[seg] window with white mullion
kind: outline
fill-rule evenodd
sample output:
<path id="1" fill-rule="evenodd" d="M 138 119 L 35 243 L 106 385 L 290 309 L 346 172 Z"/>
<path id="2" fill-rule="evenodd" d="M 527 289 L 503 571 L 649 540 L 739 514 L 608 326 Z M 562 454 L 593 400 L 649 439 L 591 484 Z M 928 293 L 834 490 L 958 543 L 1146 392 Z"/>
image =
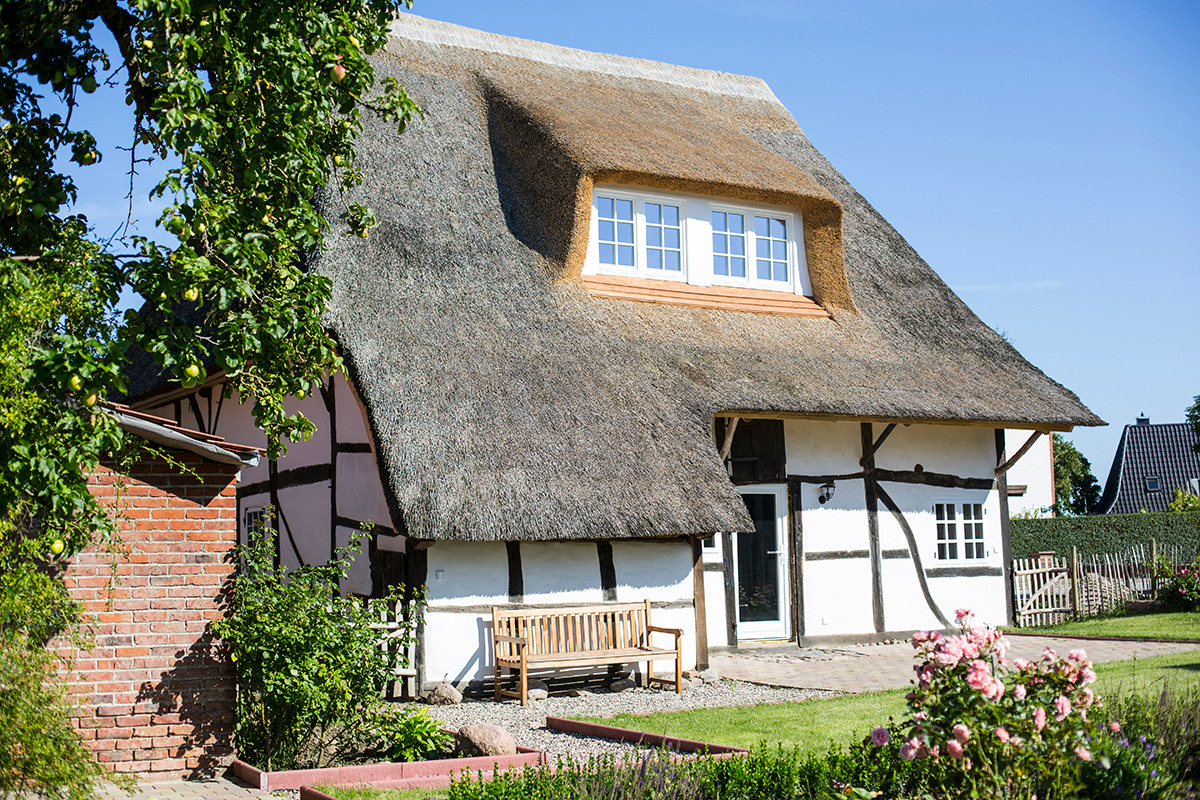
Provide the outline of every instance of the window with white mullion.
<path id="1" fill-rule="evenodd" d="M 967 559 L 982 559 L 986 556 L 983 539 L 983 510 L 981 504 L 970 504 L 964 503 L 962 507 L 963 557 Z"/>
<path id="2" fill-rule="evenodd" d="M 745 219 L 743 215 L 735 212 L 713 210 L 710 215 L 713 233 L 713 275 L 746 279 L 746 242 Z"/>
<path id="3" fill-rule="evenodd" d="M 755 215 L 755 232 L 756 276 L 759 281 L 788 282 L 790 277 L 788 253 L 787 226 L 786 220 L 773 216 Z"/>
<path id="4" fill-rule="evenodd" d="M 936 503 L 935 508 L 935 514 L 937 521 L 937 560 L 957 560 L 958 554 L 956 508 L 953 503 Z"/>
<path id="5" fill-rule="evenodd" d="M 645 266 L 649 271 L 662 270 L 678 273 L 682 272 L 683 262 L 682 237 L 682 222 L 679 206 L 663 203 L 646 201 L 643 206 L 645 233 Z"/>
<path id="6" fill-rule="evenodd" d="M 598 237 L 599 263 L 603 265 L 624 267 L 631 269 L 636 269 L 634 200 L 618 197 L 598 196 L 596 202 L 598 218 Z"/>

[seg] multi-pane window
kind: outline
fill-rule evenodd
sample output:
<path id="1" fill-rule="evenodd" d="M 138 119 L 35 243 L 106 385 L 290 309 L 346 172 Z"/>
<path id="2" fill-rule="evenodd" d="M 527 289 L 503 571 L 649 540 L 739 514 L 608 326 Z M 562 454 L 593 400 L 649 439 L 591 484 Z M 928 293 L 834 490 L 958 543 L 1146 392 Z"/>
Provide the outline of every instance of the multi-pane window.
<path id="1" fill-rule="evenodd" d="M 986 556 L 983 539 L 983 510 L 981 504 L 962 504 L 963 558 L 968 559 L 982 559 Z"/>
<path id="2" fill-rule="evenodd" d="M 634 231 L 634 202 L 628 199 L 605 197 L 598 197 L 596 202 L 599 220 L 598 238 L 599 248 L 599 259 L 601 264 L 631 267 L 635 266 Z"/>
<path id="3" fill-rule="evenodd" d="M 945 504 L 939 503 L 934 505 L 937 524 L 937 555 L 939 560 L 950 560 L 958 558 L 957 524 L 956 519 L 956 508 L 954 504 Z"/>
<path id="4" fill-rule="evenodd" d="M 756 278 L 765 281 L 787 282 L 789 278 L 786 221 L 778 218 L 763 216 L 755 216 Z"/>
<path id="5" fill-rule="evenodd" d="M 676 272 L 682 271 L 682 227 L 679 207 L 662 203 L 646 202 L 644 206 L 645 212 L 646 266 L 650 270 L 663 269 Z"/>
<path id="6" fill-rule="evenodd" d="M 598 186 L 594 188 L 591 239 L 585 271 L 631 277 L 676 280 L 699 286 L 717 286 L 790 292 L 811 296 L 812 292 L 804 257 L 801 220 L 798 210 L 726 202 L 695 195 L 645 192 L 631 188 Z"/>
<path id="7" fill-rule="evenodd" d="M 721 211 L 712 211 L 711 216 L 713 235 L 713 271 L 715 275 L 739 278 L 746 278 L 746 243 L 745 220 L 743 214 Z"/>
<path id="8" fill-rule="evenodd" d="M 935 503 L 934 507 L 937 537 L 937 560 L 956 560 L 960 558 L 968 560 L 981 560 L 985 558 L 983 507 L 981 503 L 964 503 L 960 505 L 952 503 Z"/>

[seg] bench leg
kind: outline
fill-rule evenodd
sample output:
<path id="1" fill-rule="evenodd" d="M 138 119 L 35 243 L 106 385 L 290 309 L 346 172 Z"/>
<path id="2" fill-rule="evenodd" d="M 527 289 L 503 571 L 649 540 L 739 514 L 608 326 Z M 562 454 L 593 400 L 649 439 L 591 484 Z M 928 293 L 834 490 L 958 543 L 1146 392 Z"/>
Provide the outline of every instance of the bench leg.
<path id="1" fill-rule="evenodd" d="M 675 662 L 675 681 L 677 694 L 682 694 L 682 676 L 681 661 L 677 654 Z"/>
<path id="2" fill-rule="evenodd" d="M 525 707 L 528 702 L 528 688 L 527 665 L 524 648 L 522 648 L 522 654 L 520 672 L 520 687 L 519 691 L 520 697 L 520 704 Z"/>
<path id="3" fill-rule="evenodd" d="M 653 687 L 653 659 L 647 659 L 647 667 L 645 687 L 648 689 Z"/>
<path id="4" fill-rule="evenodd" d="M 494 701 L 499 702 L 501 698 L 501 679 L 502 681 L 501 668 L 498 660 L 494 667 Z"/>

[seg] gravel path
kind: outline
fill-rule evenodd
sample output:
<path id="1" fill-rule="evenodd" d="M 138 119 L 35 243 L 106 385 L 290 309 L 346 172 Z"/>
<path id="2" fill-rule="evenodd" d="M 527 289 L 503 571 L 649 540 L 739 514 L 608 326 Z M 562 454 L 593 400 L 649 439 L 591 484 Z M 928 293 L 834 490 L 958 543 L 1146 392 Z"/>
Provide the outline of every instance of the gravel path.
<path id="1" fill-rule="evenodd" d="M 634 745 L 550 730 L 545 727 L 546 716 L 569 717 L 585 716 L 602 717 L 623 713 L 648 714 L 668 711 L 802 701 L 813 698 L 836 696 L 838 692 L 765 686 L 736 681 L 723 680 L 688 689 L 680 695 L 659 689 L 636 689 L 619 693 L 598 692 L 577 697 L 555 696 L 521 707 L 517 701 L 466 700 L 460 705 L 424 707 L 430 716 L 456 728 L 475 722 L 484 722 L 502 727 L 509 731 L 518 745 L 546 750 L 552 758 L 569 754 L 577 758 L 608 753 L 620 754 L 635 749 Z"/>

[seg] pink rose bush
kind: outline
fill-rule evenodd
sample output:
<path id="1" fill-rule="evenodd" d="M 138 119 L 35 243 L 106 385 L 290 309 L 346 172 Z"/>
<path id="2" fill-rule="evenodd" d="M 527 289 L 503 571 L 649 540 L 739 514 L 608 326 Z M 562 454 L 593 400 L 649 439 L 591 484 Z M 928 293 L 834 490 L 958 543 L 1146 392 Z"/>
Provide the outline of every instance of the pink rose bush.
<path id="1" fill-rule="evenodd" d="M 1084 650 L 1071 650 L 1064 659 L 1048 648 L 1039 661 L 1007 660 L 1008 643 L 998 630 L 971 625 L 972 613 L 965 608 L 955 613 L 961 632 L 950 636 L 934 631 L 920 632 L 911 639 L 916 652 L 915 689 L 907 695 L 911 718 L 892 732 L 905 742 L 898 753 L 902 759 L 939 758 L 948 764 L 945 774 L 947 795 L 969 797 L 1071 797 L 1079 782 L 1080 768 L 1093 758 L 1088 745 L 1098 729 L 1087 713 L 1101 703 L 1089 685 L 1097 679 Z"/>

